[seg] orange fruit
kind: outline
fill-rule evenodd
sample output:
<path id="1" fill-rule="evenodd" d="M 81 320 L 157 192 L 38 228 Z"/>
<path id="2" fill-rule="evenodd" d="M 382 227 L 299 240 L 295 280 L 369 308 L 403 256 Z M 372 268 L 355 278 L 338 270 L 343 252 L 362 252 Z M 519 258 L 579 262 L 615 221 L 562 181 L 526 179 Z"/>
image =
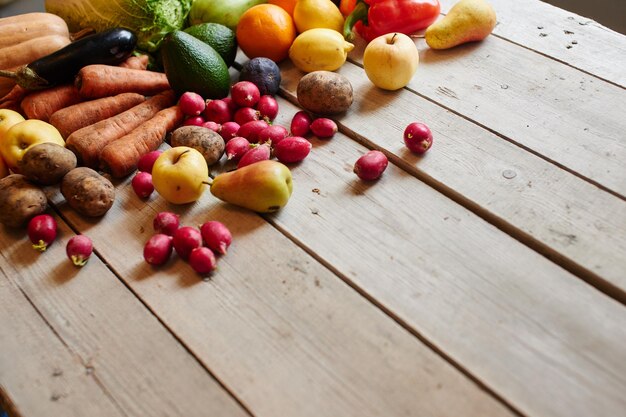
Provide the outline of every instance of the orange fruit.
<path id="1" fill-rule="evenodd" d="M 249 9 L 241 16 L 236 29 L 236 37 L 239 46 L 248 58 L 262 57 L 266 57 L 276 62 L 279 62 L 287 58 L 289 49 L 296 36 L 296 29 L 291 15 L 281 7 L 273 4 L 259 4 Z"/>
<path id="2" fill-rule="evenodd" d="M 268 3 L 271 4 L 279 6 L 289 13 L 293 18 L 293 12 L 296 4 L 298 0 L 269 0 Z"/>

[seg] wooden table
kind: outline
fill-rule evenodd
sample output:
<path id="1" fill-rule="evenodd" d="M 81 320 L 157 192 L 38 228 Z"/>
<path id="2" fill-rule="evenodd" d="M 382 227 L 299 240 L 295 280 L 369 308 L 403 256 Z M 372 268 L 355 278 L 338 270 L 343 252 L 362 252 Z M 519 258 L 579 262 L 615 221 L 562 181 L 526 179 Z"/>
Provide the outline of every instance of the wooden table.
<path id="1" fill-rule="evenodd" d="M 49 190 L 53 213 L 60 223 L 60 237 L 43 255 L 32 250 L 22 230 L 1 229 L 0 240 L 0 393 L 4 406 L 15 416 L 332 416 L 545 416 L 622 417 L 626 409 L 626 37 L 581 17 L 537 1 L 492 0 L 500 21 L 491 37 L 482 42 L 435 53 L 419 38 L 420 68 L 407 89 L 388 93 L 371 86 L 361 66 L 362 43 L 339 72 L 350 79 L 356 96 L 352 108 L 337 120 L 341 130 L 332 140 L 313 140 L 312 155 L 292 169 L 295 190 L 289 204 L 277 214 L 262 216 L 222 203 L 206 193 L 198 203 L 183 207 L 171 206 L 155 194 L 146 202 L 134 196 L 128 180 L 118 183 L 116 203 L 103 219 L 84 220 L 68 208 L 55 188 Z M 184 224 L 196 225 L 210 219 L 222 221 L 233 231 L 234 243 L 210 280 L 200 280 L 187 264 L 175 257 L 163 268 L 152 268 L 142 260 L 142 247 L 151 234 L 152 217 L 161 210 L 176 210 Z M 353 162 L 369 148 L 384 150 L 392 163 L 379 181 L 365 184 L 352 173 Z M 409 153 L 402 144 L 402 130 L 412 121 L 426 122 L 434 132 L 435 144 L 424 158 Z M 279 124 L 287 125 L 298 108 L 294 90 L 302 73 L 284 62 Z M 83 269 L 74 268 L 65 257 L 65 243 L 78 232 L 92 237 L 97 253 Z M 442 12 L 449 10 L 453 0 L 443 0 Z"/>

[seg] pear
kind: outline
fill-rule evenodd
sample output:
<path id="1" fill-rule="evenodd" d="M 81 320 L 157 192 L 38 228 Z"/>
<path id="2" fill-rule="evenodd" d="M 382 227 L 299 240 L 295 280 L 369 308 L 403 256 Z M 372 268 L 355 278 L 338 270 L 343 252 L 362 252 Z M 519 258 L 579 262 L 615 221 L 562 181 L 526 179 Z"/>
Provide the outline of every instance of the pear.
<path id="1" fill-rule="evenodd" d="M 292 192 L 292 176 L 288 167 L 281 163 L 273 160 L 263 160 L 235 170 L 217 175 L 213 180 L 210 190 L 214 196 L 229 203 L 261 213 L 275 212 L 287 204 Z"/>
<path id="2" fill-rule="evenodd" d="M 459 0 L 450 10 L 447 15 L 427 28 L 425 35 L 425 39 L 428 45 L 434 49 L 447 49 L 465 43 L 475 41 L 479 41 L 487 37 L 492 31 L 496 24 L 496 16 L 495 11 L 491 5 L 484 0 Z"/>

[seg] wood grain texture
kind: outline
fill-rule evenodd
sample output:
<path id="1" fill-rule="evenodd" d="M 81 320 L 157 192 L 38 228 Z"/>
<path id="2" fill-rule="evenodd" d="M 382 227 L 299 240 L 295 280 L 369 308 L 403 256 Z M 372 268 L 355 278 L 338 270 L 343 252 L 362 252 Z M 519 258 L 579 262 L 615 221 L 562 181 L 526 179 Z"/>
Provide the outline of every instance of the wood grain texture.
<path id="1" fill-rule="evenodd" d="M 3 231 L 0 235 L 0 268 L 4 271 L 2 297 L 10 299 L 17 286 L 30 300 L 55 336 L 44 338 L 32 313 L 23 317 L 17 313 L 4 317 L 2 336 L 9 346 L 15 345 L 15 350 L 6 352 L 4 342 L 0 373 L 5 389 L 20 409 L 33 409 L 35 413 L 25 412 L 24 416 L 39 415 L 66 415 L 89 416 L 93 415 L 162 416 L 205 416 L 207 412 L 238 417 L 248 415 L 235 401 L 178 342 L 97 257 L 93 256 L 84 268 L 76 269 L 65 256 L 65 243 L 74 234 L 61 222 L 60 237 L 43 253 L 34 251 L 22 233 Z M 96 382 L 116 408 L 115 412 L 99 410 L 102 401 L 83 391 Z M 63 344 L 76 366 L 70 368 L 60 353 L 57 361 L 55 344 Z M 71 406 L 72 414 L 38 412 L 55 406 Z M 48 392 L 31 391 L 22 381 L 39 381 Z M 54 388 L 60 383 L 55 373 L 67 374 L 66 387 Z M 10 317 L 18 321 L 5 329 Z"/>

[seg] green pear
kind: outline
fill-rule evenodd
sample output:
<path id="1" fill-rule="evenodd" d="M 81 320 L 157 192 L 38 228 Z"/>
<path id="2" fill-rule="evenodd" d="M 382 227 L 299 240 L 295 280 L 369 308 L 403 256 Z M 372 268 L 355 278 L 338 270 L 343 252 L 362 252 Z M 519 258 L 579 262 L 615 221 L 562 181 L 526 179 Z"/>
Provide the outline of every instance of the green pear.
<path id="1" fill-rule="evenodd" d="M 229 203 L 262 213 L 275 212 L 287 204 L 292 192 L 292 176 L 288 167 L 279 162 L 272 160 L 264 160 L 243 167 L 236 170 L 220 174 L 215 177 L 210 187 L 211 193 L 216 197 Z"/>
<path id="2" fill-rule="evenodd" d="M 465 43 L 475 41 L 479 41 L 487 37 L 492 31 L 496 24 L 496 16 L 495 11 L 491 5 L 484 0 L 459 0 L 450 10 L 447 15 L 427 28 L 425 35 L 425 39 L 428 45 L 434 49 L 447 49 Z"/>

